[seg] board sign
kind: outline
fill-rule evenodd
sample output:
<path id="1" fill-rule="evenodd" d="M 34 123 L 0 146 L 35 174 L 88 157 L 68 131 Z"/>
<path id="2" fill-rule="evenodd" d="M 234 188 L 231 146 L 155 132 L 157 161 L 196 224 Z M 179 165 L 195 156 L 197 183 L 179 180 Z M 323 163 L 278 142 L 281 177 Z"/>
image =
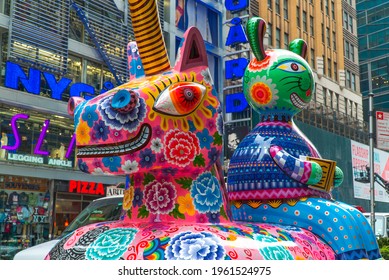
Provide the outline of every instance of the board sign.
<path id="1" fill-rule="evenodd" d="M 380 149 L 389 151 L 389 113 L 380 111 L 376 111 L 376 130 L 377 148 Z"/>
<path id="2" fill-rule="evenodd" d="M 115 186 L 108 186 L 106 192 L 106 196 L 123 195 L 124 195 L 124 190 L 126 189 Z"/>

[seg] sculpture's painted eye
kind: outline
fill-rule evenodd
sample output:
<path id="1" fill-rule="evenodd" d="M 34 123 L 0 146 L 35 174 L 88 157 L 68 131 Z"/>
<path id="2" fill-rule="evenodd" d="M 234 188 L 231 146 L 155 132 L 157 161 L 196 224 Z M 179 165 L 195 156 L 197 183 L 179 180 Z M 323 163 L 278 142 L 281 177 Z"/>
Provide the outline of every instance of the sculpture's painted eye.
<path id="1" fill-rule="evenodd" d="M 198 106 L 201 102 L 204 96 L 206 91 L 206 87 L 200 84 L 195 83 L 191 82 L 182 82 L 171 85 L 163 91 L 161 93 L 156 100 L 154 106 L 154 110 L 161 113 L 178 116 L 181 115 L 186 115 L 192 113 Z"/>
<path id="2" fill-rule="evenodd" d="M 289 62 L 285 62 L 278 66 L 277 68 L 287 72 L 291 72 L 298 73 L 305 71 L 307 69 L 304 66 L 297 62 L 293 62 L 287 61 Z"/>

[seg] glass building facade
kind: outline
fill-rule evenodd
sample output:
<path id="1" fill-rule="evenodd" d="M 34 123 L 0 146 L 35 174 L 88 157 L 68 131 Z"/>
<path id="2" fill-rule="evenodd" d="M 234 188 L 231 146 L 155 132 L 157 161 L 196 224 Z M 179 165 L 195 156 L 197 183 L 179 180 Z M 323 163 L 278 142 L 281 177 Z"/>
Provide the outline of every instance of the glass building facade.
<path id="1" fill-rule="evenodd" d="M 366 121 L 368 117 L 367 111 L 368 109 L 368 96 L 369 92 L 374 93 L 374 106 L 375 110 L 385 111 L 389 110 L 389 57 L 389 1 L 366 1 L 356 0 L 357 8 L 359 53 L 360 69 L 361 91 L 363 96 L 364 114 Z"/>

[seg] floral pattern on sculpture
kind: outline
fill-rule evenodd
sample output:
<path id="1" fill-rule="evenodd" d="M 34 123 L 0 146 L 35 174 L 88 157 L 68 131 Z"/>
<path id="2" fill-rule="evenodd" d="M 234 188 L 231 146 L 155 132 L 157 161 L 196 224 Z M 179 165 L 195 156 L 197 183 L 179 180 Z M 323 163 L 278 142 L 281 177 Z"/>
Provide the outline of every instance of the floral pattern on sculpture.
<path id="1" fill-rule="evenodd" d="M 134 239 L 136 234 L 138 230 L 134 228 L 115 228 L 104 232 L 105 233 L 100 234 L 98 238 L 90 245 L 86 251 L 85 256 L 87 260 L 117 260 L 127 251 L 128 247 Z"/>
<path id="2" fill-rule="evenodd" d="M 94 106 L 86 106 L 84 110 L 84 112 L 82 116 L 82 120 L 83 120 L 87 123 L 89 127 L 93 127 L 94 122 L 95 122 L 99 119 L 98 115 L 96 111 L 97 105 L 92 105 Z"/>
<path id="3" fill-rule="evenodd" d="M 213 212 L 211 213 L 219 212 L 220 208 L 223 204 L 221 191 L 220 190 L 220 185 L 218 179 L 214 176 L 213 176 L 211 172 L 205 172 L 200 175 L 192 182 L 191 189 L 191 195 L 193 199 L 196 210 L 202 213 Z"/>
<path id="4" fill-rule="evenodd" d="M 290 251 L 286 249 L 284 245 L 281 245 L 279 241 L 275 238 L 271 236 L 267 236 L 259 234 L 255 234 L 257 235 L 254 235 L 254 239 L 264 244 L 259 248 L 260 253 L 261 253 L 265 260 L 293 260 L 294 258 Z M 269 243 L 273 243 L 273 245 L 269 246 Z"/>
<path id="5" fill-rule="evenodd" d="M 90 139 L 90 128 L 86 122 L 82 121 L 81 120 L 78 126 L 77 125 L 76 134 L 76 138 L 78 143 L 82 145 L 87 144 L 89 143 Z"/>
<path id="6" fill-rule="evenodd" d="M 256 107 L 265 108 L 272 108 L 277 105 L 278 95 L 278 91 L 275 84 L 273 84 L 271 79 L 266 79 L 266 77 L 256 77 L 249 81 L 248 85 L 249 91 L 250 98 L 254 103 Z"/>
<path id="7" fill-rule="evenodd" d="M 162 182 L 154 181 L 145 186 L 144 195 L 146 202 L 146 207 L 149 212 L 156 214 L 167 214 L 174 209 L 176 196 L 176 190 L 173 184 L 169 182 Z"/>
<path id="8" fill-rule="evenodd" d="M 166 133 L 164 140 L 164 154 L 168 162 L 179 166 L 184 167 L 190 164 L 200 152 L 200 148 L 199 141 L 195 134 L 188 132 L 183 132 L 178 129 L 174 129 Z"/>
<path id="9" fill-rule="evenodd" d="M 108 96 L 104 97 L 104 99 L 100 102 L 99 109 L 102 118 L 106 125 L 113 129 L 118 129 L 118 130 L 122 129 L 126 130 L 130 132 L 134 132 L 138 128 L 145 118 L 147 112 L 146 105 L 144 100 L 138 96 L 137 102 L 135 106 L 131 111 L 127 112 L 122 112 L 114 109 L 111 105 L 113 94 Z"/>
<path id="10" fill-rule="evenodd" d="M 167 260 L 220 260 L 224 259 L 225 254 L 225 250 L 222 245 L 219 238 L 211 233 L 207 232 L 192 233 L 194 232 L 182 232 L 172 237 L 167 248 L 165 252 L 165 256 Z"/>

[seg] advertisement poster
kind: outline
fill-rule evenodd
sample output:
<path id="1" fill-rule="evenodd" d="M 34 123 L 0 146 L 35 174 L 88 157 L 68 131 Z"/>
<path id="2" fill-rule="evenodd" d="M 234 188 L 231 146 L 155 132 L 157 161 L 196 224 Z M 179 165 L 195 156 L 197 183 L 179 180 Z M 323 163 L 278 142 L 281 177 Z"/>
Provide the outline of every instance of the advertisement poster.
<path id="1" fill-rule="evenodd" d="M 369 166 L 369 146 L 361 143 L 357 142 L 351 140 L 351 151 L 352 157 L 354 192 L 354 197 L 367 200 L 370 200 L 370 182 L 368 173 L 366 171 L 366 166 Z M 374 172 L 380 176 L 385 180 L 389 180 L 389 153 L 378 149 L 374 149 Z M 375 182 L 374 189 L 375 187 L 375 200 L 382 202 L 389 202 L 389 195 L 385 190 L 379 183 Z"/>

